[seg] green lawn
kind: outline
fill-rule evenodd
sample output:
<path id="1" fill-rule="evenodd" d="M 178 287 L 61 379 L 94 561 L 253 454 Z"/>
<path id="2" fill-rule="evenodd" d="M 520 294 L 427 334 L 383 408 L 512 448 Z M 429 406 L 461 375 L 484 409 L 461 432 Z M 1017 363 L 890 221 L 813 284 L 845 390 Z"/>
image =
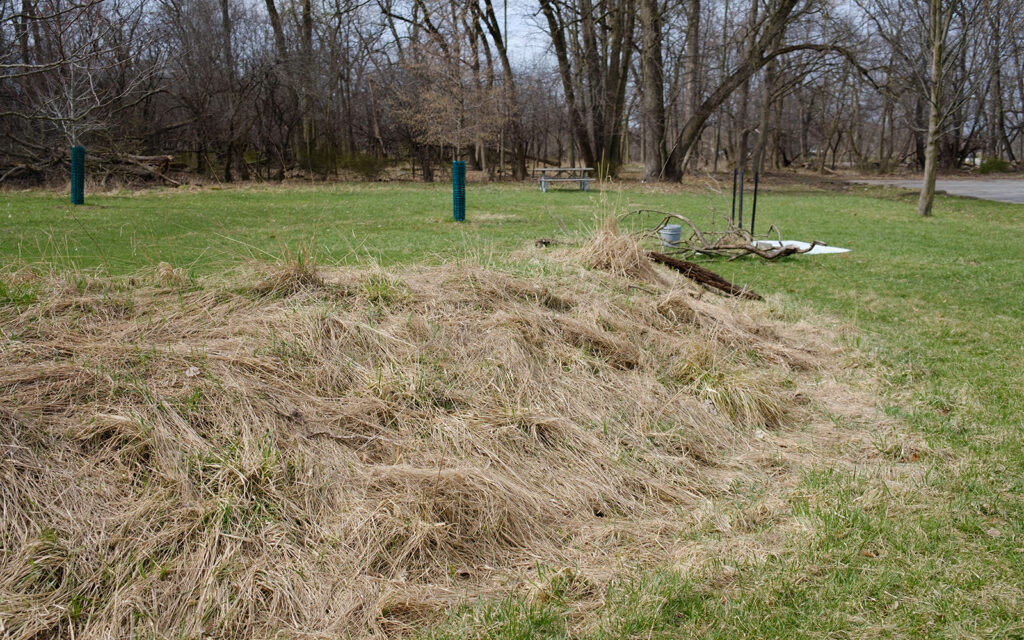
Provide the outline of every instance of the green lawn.
<path id="1" fill-rule="evenodd" d="M 854 250 L 844 256 L 800 256 L 770 264 L 749 260 L 711 265 L 726 276 L 799 307 L 804 305 L 856 325 L 859 346 L 883 367 L 887 409 L 928 439 L 932 452 L 922 462 L 927 470 L 915 491 L 890 505 L 872 497 L 886 488 L 871 477 L 828 469 L 807 469 L 791 510 L 814 522 L 812 541 L 771 557 L 739 561 L 722 558 L 722 576 L 684 575 L 656 567 L 638 568 L 613 587 L 594 633 L 602 637 L 877 637 L 1024 638 L 1024 221 L 1024 206 L 940 197 L 934 219 L 918 219 L 913 198 L 876 188 L 854 187 L 845 192 L 788 187 L 764 194 L 759 205 L 758 226 L 777 223 L 787 238 L 824 241 Z M 314 236 L 321 263 L 441 261 L 449 256 L 475 255 L 501 263 L 504 255 L 536 238 L 582 234 L 603 214 L 644 206 L 682 211 L 703 222 L 729 205 L 725 197 L 635 189 L 586 194 L 575 191 L 540 192 L 533 186 L 469 186 L 467 225 L 450 222 L 450 191 L 447 185 L 374 185 L 174 191 L 87 197 L 88 206 L 71 208 L 64 194 L 0 192 L 0 260 L 130 272 L 163 260 L 203 274 L 251 258 L 267 258 Z M 433 632 L 440 637 L 562 637 L 573 608 L 571 594 L 537 607 L 521 600 L 479 604 Z M 17 299 L 18 291 L 0 291 L 0 305 Z"/>
<path id="2" fill-rule="evenodd" d="M 107 196 L 88 196 L 85 206 L 71 207 L 64 195 L 38 192 L 0 194 L 0 252 L 1 256 L 85 268 L 101 267 L 109 273 L 124 273 L 163 261 L 204 273 L 251 258 L 264 259 L 283 254 L 284 248 L 314 237 L 323 264 L 350 263 L 373 259 L 382 263 L 440 261 L 446 257 L 513 248 L 540 235 L 556 233 L 555 213 L 576 232 L 593 221 L 595 196 L 565 191 L 544 195 L 533 189 L 471 185 L 469 223 L 452 223 L 450 186 L 367 184 L 311 187 L 204 190 L 198 193 L 182 189 Z"/>

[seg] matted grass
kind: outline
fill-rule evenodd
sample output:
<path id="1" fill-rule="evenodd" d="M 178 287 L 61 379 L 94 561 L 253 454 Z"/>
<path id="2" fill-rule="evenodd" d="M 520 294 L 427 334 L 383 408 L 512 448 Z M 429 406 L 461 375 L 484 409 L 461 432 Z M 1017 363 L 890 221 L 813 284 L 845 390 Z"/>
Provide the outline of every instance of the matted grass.
<path id="1" fill-rule="evenodd" d="M 669 563 L 682 537 L 704 527 L 714 498 L 748 501 L 746 486 L 762 486 L 767 494 L 746 509 L 754 516 L 776 518 L 816 437 L 824 434 L 852 452 L 814 451 L 813 458 L 902 474 L 904 465 L 873 451 L 863 433 L 838 434 L 825 416 L 853 409 L 871 429 L 888 422 L 870 403 L 870 394 L 848 395 L 831 333 L 804 323 L 781 321 L 777 310 L 708 296 L 680 275 L 666 272 L 645 280 L 578 268 L 575 252 L 521 254 L 530 267 L 516 276 L 463 261 L 439 267 L 320 269 L 301 251 L 287 264 L 194 280 L 166 265 L 121 278 L 18 270 L 4 280 L 31 287 L 35 300 L 0 307 L 0 439 L 7 448 L 1 466 L 0 624 L 16 639 L 56 634 L 69 627 L 78 638 L 182 635 L 380 637 L 415 629 L 449 605 L 495 594 L 572 592 L 598 605 L 612 566 Z M 636 257 L 636 243 L 607 229 L 588 250 Z M 532 573 L 539 566 L 560 568 L 539 585 Z"/>
<path id="2" fill-rule="evenodd" d="M 854 345 L 874 358 L 863 365 L 878 368 L 888 412 L 928 438 L 931 451 L 920 451 L 903 439 L 878 436 L 874 449 L 897 460 L 917 458 L 926 471 L 911 483 L 809 462 L 797 491 L 780 508 L 805 527 L 777 532 L 770 516 L 760 521 L 747 511 L 760 487 L 748 486 L 750 501 L 734 497 L 708 505 L 706 524 L 691 531 L 692 554 L 658 566 L 623 567 L 596 609 L 572 585 L 565 567 L 538 567 L 538 582 L 554 586 L 469 608 L 430 633 L 442 637 L 562 637 L 569 633 L 602 637 L 1020 637 L 1024 632 L 1022 588 L 1024 581 L 1024 351 L 1019 333 L 1024 323 L 1024 207 L 940 197 L 933 220 L 917 219 L 913 199 L 863 186 L 845 193 L 789 186 L 760 200 L 758 224 L 779 223 L 788 238 L 825 241 L 854 249 L 845 256 L 796 257 L 768 265 L 749 260 L 711 265 L 722 274 L 754 288 L 796 319 L 811 309 L 834 316 L 860 329 Z M 71 209 L 60 194 L 0 194 L 0 251 L 6 259 L 94 267 L 124 274 L 165 259 L 175 267 L 203 274 L 268 252 L 276 256 L 314 234 L 323 262 L 437 262 L 469 253 L 499 262 L 537 236 L 576 236 L 600 214 L 641 206 L 676 210 L 706 221 L 711 205 L 726 210 L 726 198 L 651 188 L 588 195 L 569 191 L 541 194 L 530 187 L 470 186 L 468 225 L 448 223 L 450 195 L 445 185 L 363 185 L 278 190 L 269 188 L 188 193 L 178 191 L 89 198 L 97 207 Z M 8 286 L 2 295 L 7 305 L 29 305 L 32 289 Z M 744 544 L 719 544 L 737 527 L 744 532 Z M 856 423 L 836 413 L 835 428 L 857 430 Z M 712 554 L 713 563 L 693 561 Z"/>

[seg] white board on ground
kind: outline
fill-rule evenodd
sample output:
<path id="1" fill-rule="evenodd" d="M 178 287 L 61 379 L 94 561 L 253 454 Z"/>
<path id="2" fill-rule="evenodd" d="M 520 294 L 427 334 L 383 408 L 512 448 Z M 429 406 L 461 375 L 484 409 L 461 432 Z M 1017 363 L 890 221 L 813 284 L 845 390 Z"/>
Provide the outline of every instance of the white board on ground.
<path id="1" fill-rule="evenodd" d="M 780 241 L 771 240 L 767 241 L 757 241 L 758 248 L 771 249 L 787 246 L 795 246 L 801 249 L 807 249 L 813 243 L 791 240 L 786 240 Z M 829 254 L 844 253 L 849 252 L 849 249 L 819 244 L 803 255 Z"/>

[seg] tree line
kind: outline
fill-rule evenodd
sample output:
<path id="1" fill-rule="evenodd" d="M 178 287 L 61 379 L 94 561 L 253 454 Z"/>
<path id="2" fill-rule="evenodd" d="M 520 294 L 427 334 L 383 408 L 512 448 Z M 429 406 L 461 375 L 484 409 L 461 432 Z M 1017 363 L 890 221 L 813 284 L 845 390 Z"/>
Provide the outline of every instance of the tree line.
<path id="1" fill-rule="evenodd" d="M 65 176 L 70 145 L 82 144 L 89 149 L 92 180 L 125 174 L 171 180 L 172 168 L 223 181 L 349 175 L 378 176 L 391 165 L 418 179 L 431 180 L 455 158 L 488 176 L 523 179 L 534 165 L 591 165 L 603 176 L 616 176 L 627 163 L 641 163 L 645 181 L 676 180 L 693 171 L 800 166 L 824 172 L 841 166 L 883 172 L 907 166 L 933 173 L 983 161 L 990 167 L 1011 166 L 1024 158 L 1024 5 L 1013 0 L 541 0 L 513 6 L 537 27 L 534 36 L 508 30 L 508 6 L 491 0 L 69 0 L 0 0 L 0 182 L 40 182 Z M 542 41 L 544 52 L 528 60 L 514 38 Z"/>

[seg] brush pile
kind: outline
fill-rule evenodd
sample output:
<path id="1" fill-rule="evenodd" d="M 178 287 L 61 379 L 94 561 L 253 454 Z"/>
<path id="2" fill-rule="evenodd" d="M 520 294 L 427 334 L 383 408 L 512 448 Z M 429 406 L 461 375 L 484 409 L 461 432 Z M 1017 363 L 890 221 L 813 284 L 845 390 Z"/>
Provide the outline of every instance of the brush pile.
<path id="1" fill-rule="evenodd" d="M 768 261 L 793 255 L 808 253 L 824 242 L 814 241 L 806 248 L 792 244 L 783 244 L 781 232 L 773 223 L 766 234 L 757 236 L 742 227 L 742 215 L 740 226 L 728 217 L 722 216 L 723 230 L 702 230 L 689 218 L 677 213 L 648 209 L 638 209 L 626 215 L 641 218 L 653 215 L 662 218 L 657 225 L 638 234 L 640 238 L 654 240 L 665 252 L 686 258 L 701 256 L 727 256 L 732 260 L 753 255 Z M 668 225 L 675 225 L 689 230 L 689 236 L 676 241 L 666 241 L 661 235 Z"/>
<path id="2" fill-rule="evenodd" d="M 518 276 L 469 264 L 388 272 L 377 268 L 324 272 L 308 264 L 196 282 L 168 266 L 123 279 L 21 273 L 4 275 L 8 300 L 0 310 L 0 626 L 9 637 L 311 637 L 380 636 L 402 633 L 456 602 L 517 589 L 517 576 L 539 566 L 606 567 L 617 558 L 657 558 L 699 501 L 728 493 L 736 480 L 770 473 L 759 467 L 762 433 L 803 421 L 804 409 L 795 396 L 827 347 L 807 329 L 795 329 L 740 301 L 705 300 L 694 286 L 671 272 L 657 273 L 626 246 L 612 273 L 555 262 L 524 262 Z"/>

